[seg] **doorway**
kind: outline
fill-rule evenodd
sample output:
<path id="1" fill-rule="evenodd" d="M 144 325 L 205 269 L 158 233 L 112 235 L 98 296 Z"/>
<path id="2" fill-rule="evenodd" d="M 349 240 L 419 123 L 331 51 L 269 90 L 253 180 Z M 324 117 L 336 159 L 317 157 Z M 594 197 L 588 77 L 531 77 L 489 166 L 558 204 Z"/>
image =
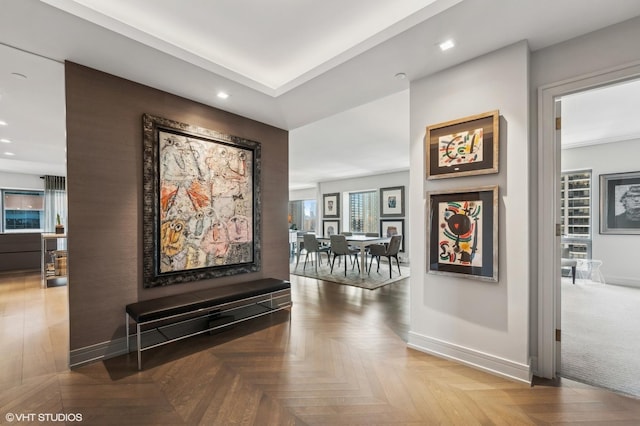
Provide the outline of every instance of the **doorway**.
<path id="1" fill-rule="evenodd" d="M 539 356 L 538 373 L 546 377 L 569 377 L 595 385 L 628 393 L 635 393 L 634 389 L 617 389 L 623 380 L 612 378 L 595 382 L 576 376 L 568 359 L 562 359 L 576 343 L 571 334 L 594 339 L 585 345 L 589 350 L 601 348 L 605 358 L 615 360 L 616 365 L 628 365 L 621 356 L 630 349 L 619 343 L 635 340 L 633 331 L 625 338 L 606 341 L 617 332 L 624 330 L 624 325 L 638 321 L 632 329 L 637 331 L 640 321 L 630 317 L 622 302 L 633 298 L 628 294 L 611 297 L 611 301 L 599 292 L 604 289 L 637 294 L 640 289 L 630 287 L 636 283 L 612 256 L 633 246 L 632 237 L 640 239 L 640 235 L 609 235 L 601 233 L 600 225 L 603 218 L 600 185 L 602 177 L 618 171 L 632 172 L 633 166 L 609 159 L 607 155 L 614 154 L 620 157 L 622 152 L 636 146 L 640 149 L 640 132 L 614 125 L 614 119 L 622 118 L 620 113 L 615 114 L 615 105 L 630 109 L 629 103 L 605 101 L 603 95 L 621 92 L 628 96 L 639 84 L 640 66 L 636 65 L 594 76 L 540 89 L 540 137 L 539 214 L 541 219 L 539 237 L 539 289 L 538 330 Z M 585 261 L 579 261 L 576 285 L 568 278 L 561 277 L 562 246 L 567 247 L 567 232 L 560 232 L 563 206 L 561 202 L 563 172 L 590 173 L 590 235 L 584 241 Z M 577 138 L 569 132 L 572 114 L 581 115 L 580 108 L 588 106 L 590 98 L 602 98 L 597 104 L 596 119 L 591 118 L 579 130 L 583 133 Z M 591 373 L 598 371 L 605 377 L 609 373 L 613 378 L 613 371 L 586 350 L 581 348 L 574 364 Z M 613 331 L 596 333 L 597 326 L 605 325 L 606 320 L 613 321 Z M 562 132 L 556 130 L 555 112 L 562 109 Z M 591 274 L 597 260 L 602 261 L 602 277 Z M 596 132 L 595 124 L 608 124 L 606 135 Z M 575 307 L 584 308 L 582 320 L 575 321 Z M 587 326 L 585 319 L 595 320 L 595 325 Z M 585 163 L 588 153 L 592 159 Z"/>
<path id="2" fill-rule="evenodd" d="M 623 209 L 619 199 L 625 196 L 629 188 L 637 188 L 640 196 L 640 129 L 636 118 L 640 112 L 640 79 L 635 79 L 611 84 L 563 96 L 559 100 L 562 112 L 561 147 L 561 250 L 563 259 L 568 258 L 577 264 L 575 282 L 568 275 L 561 278 L 561 325 L 562 332 L 559 376 L 633 395 L 640 395 L 640 363 L 635 355 L 639 349 L 636 336 L 640 326 L 640 316 L 635 308 L 640 300 L 635 263 L 634 249 L 640 241 L 640 217 L 633 224 L 635 215 L 622 227 L 607 228 L 608 214 L 621 214 L 615 209 Z M 609 187 L 620 190 L 618 195 L 608 192 Z M 607 200 L 612 203 L 613 211 L 609 211 Z M 628 230 L 627 225 L 636 227 Z"/>

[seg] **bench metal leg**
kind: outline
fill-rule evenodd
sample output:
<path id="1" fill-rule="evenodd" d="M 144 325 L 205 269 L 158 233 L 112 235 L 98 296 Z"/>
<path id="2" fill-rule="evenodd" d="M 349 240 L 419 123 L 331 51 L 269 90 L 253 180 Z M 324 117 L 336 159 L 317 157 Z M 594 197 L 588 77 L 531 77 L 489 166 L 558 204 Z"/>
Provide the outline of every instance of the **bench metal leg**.
<path id="1" fill-rule="evenodd" d="M 129 317 L 128 313 L 125 313 L 125 317 L 126 335 L 126 343 L 127 353 L 131 352 L 130 351 L 129 334 Z"/>
<path id="2" fill-rule="evenodd" d="M 138 370 L 142 370 L 141 353 L 141 328 L 139 323 L 136 324 L 137 330 L 137 338 L 136 336 L 137 342 L 137 354 L 138 366 Z"/>

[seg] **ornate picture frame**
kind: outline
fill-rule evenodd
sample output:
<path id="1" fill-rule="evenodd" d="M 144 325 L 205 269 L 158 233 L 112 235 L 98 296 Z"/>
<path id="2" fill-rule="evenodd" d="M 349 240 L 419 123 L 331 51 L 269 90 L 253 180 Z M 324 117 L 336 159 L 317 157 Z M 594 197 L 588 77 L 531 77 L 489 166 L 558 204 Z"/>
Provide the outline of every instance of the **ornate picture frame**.
<path id="1" fill-rule="evenodd" d="M 498 282 L 498 185 L 460 190 L 431 192 L 427 193 L 429 202 L 427 220 L 427 272 L 433 274 L 446 275 L 479 280 Z"/>
<path id="2" fill-rule="evenodd" d="M 427 179 L 436 179 L 494 173 L 498 173 L 499 151 L 499 124 L 500 116 L 498 110 L 483 113 L 426 127 L 425 143 Z"/>
<path id="3" fill-rule="evenodd" d="M 380 188 L 380 217 L 402 217 L 405 215 L 404 210 L 404 186 L 398 186 L 396 187 Z"/>
<path id="4" fill-rule="evenodd" d="M 260 240 L 261 192 L 260 185 L 261 163 L 261 143 L 156 116 L 145 114 L 143 118 L 143 275 L 145 288 L 175 284 L 218 277 L 258 271 L 261 263 Z"/>

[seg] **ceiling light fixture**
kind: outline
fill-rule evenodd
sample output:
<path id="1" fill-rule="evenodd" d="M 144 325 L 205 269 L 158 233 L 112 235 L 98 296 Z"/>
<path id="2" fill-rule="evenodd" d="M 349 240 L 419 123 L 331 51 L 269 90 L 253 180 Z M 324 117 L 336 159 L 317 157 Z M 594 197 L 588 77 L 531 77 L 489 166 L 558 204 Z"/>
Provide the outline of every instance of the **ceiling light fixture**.
<path id="1" fill-rule="evenodd" d="M 439 44 L 441 51 L 445 51 L 450 49 L 454 47 L 455 45 L 456 44 L 452 41 L 454 40 L 447 40 Z"/>
<path id="2" fill-rule="evenodd" d="M 0 142 L 10 144 L 8 143 L 12 143 L 11 140 L 4 138 L 2 138 L 1 140 L 0 138 Z"/>
<path id="3" fill-rule="evenodd" d="M 7 126 L 8 124 L 8 123 L 2 120 L 0 120 L 0 126 Z"/>
<path id="4" fill-rule="evenodd" d="M 24 74 L 19 73 L 15 72 L 14 71 L 11 75 L 19 79 L 27 79 L 27 76 Z"/>
<path id="5" fill-rule="evenodd" d="M 4 155 L 9 156 L 15 156 L 15 154 L 11 152 L 4 152 Z"/>
<path id="6" fill-rule="evenodd" d="M 230 95 L 227 93 L 222 91 L 217 93 L 217 97 L 221 99 L 228 99 Z"/>
<path id="7" fill-rule="evenodd" d="M 407 75 L 405 73 L 401 72 L 400 72 L 396 74 L 395 73 L 395 78 L 399 80 L 403 80 L 407 78 Z"/>

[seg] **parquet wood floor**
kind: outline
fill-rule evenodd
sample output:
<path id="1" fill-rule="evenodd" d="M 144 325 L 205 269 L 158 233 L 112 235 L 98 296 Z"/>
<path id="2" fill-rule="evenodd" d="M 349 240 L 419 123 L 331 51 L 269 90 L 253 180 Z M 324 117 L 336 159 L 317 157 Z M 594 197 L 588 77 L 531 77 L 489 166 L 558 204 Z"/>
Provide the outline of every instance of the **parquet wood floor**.
<path id="1" fill-rule="evenodd" d="M 68 354 L 66 287 L 40 289 L 38 273 L 0 275 L 0 334 L 2 353 L 0 364 L 0 423 L 9 425 L 7 414 L 53 413 L 80 414 L 83 421 L 65 424 L 112 425 L 500 425 L 545 425 L 549 424 L 640 425 L 640 401 L 572 382 L 530 387 L 406 348 L 405 342 L 408 328 L 408 284 L 406 280 L 372 291 L 292 276 L 293 309 L 243 324 L 211 336 L 200 336 L 144 353 L 145 371 L 137 371 L 134 353 L 70 370 L 66 366 Z"/>

